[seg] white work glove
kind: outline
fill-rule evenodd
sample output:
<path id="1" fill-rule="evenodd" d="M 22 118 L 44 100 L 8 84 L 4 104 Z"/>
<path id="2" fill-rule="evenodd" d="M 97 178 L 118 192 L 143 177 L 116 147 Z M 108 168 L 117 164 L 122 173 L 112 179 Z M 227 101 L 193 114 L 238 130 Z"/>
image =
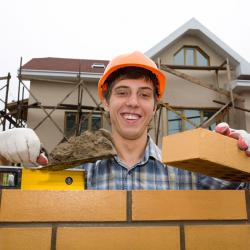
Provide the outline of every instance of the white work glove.
<path id="1" fill-rule="evenodd" d="M 217 125 L 215 129 L 216 132 L 230 137 L 234 138 L 238 140 L 238 148 L 246 152 L 246 155 L 250 157 L 250 134 L 248 133 L 244 130 L 237 130 L 230 128 L 228 124 L 224 122 L 222 122 Z"/>
<path id="2" fill-rule="evenodd" d="M 27 128 L 14 128 L 6 131 L 0 132 L 0 155 L 4 157 L 7 160 L 14 163 L 23 163 L 31 167 L 30 163 L 45 165 L 48 164 L 48 160 L 45 155 L 40 153 L 41 151 L 41 143 L 38 137 L 35 132 L 31 129 Z"/>

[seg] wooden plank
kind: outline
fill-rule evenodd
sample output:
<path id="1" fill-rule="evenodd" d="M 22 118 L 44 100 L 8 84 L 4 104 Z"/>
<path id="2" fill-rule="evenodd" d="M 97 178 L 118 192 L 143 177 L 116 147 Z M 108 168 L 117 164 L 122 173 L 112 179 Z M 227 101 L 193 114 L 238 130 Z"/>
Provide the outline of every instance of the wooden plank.
<path id="1" fill-rule="evenodd" d="M 206 128 L 210 126 L 215 120 L 218 116 L 219 115 L 233 103 L 230 101 L 228 102 L 223 106 L 212 116 L 207 120 L 205 122 L 201 123 L 199 127 Z"/>
<path id="2" fill-rule="evenodd" d="M 226 65 L 227 73 L 228 82 L 230 91 L 230 96 L 232 104 L 233 110 L 235 106 L 234 100 L 234 96 L 231 84 L 231 76 L 230 67 L 229 60 L 227 57 L 226 61 Z"/>
<path id="3" fill-rule="evenodd" d="M 7 80 L 8 78 L 8 76 L 2 76 L 4 77 L 0 77 L 0 80 Z"/>
<path id="4" fill-rule="evenodd" d="M 246 112 L 250 112 L 250 109 L 243 108 L 238 106 L 235 106 L 235 109 L 238 109 Z M 225 105 L 226 103 L 220 101 L 214 100 L 212 101 L 219 104 Z"/>
<path id="5" fill-rule="evenodd" d="M 178 115 L 181 119 L 187 122 L 195 128 L 196 128 L 199 126 L 195 124 L 184 115 L 177 111 L 168 104 L 166 103 L 164 104 L 162 104 L 162 106 L 173 112 Z"/>
<path id="6" fill-rule="evenodd" d="M 164 65 L 172 69 L 176 69 L 191 70 L 209 70 L 207 71 L 216 70 L 226 70 L 226 67 L 220 66 L 196 66 L 180 65 L 172 65 L 166 64 L 168 65 Z"/>

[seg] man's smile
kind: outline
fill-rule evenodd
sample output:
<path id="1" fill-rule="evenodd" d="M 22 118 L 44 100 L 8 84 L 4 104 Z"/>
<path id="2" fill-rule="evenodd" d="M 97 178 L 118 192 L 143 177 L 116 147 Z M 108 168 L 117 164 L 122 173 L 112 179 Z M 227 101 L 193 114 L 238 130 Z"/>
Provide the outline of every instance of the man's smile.
<path id="1" fill-rule="evenodd" d="M 121 113 L 121 116 L 126 120 L 135 121 L 139 120 L 142 116 L 138 114 L 134 113 L 129 113 L 125 112 L 127 113 L 123 112 L 125 113 Z"/>

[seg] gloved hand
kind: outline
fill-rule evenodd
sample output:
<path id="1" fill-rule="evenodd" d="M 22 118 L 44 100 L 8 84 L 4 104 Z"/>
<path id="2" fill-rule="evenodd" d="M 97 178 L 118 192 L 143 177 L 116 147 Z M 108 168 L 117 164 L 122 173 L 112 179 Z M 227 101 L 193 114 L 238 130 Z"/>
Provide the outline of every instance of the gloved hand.
<path id="1" fill-rule="evenodd" d="M 33 163 L 37 164 L 44 165 L 48 164 L 48 160 L 44 154 L 40 154 L 41 150 L 41 143 L 38 137 L 35 132 L 31 129 L 27 128 L 14 128 L 6 131 L 0 132 L 0 155 L 9 161 L 15 163 Z"/>
<path id="2" fill-rule="evenodd" d="M 250 157 L 250 134 L 248 133 L 244 130 L 239 130 L 231 129 L 227 123 L 223 122 L 217 125 L 215 129 L 216 132 L 230 137 L 234 138 L 238 140 L 238 147 L 242 150 L 246 152 L 246 155 Z"/>

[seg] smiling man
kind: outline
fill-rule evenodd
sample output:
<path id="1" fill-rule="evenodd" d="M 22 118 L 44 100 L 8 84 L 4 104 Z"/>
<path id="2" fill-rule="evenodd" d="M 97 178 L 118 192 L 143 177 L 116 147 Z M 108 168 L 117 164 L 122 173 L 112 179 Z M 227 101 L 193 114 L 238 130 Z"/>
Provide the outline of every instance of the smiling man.
<path id="1" fill-rule="evenodd" d="M 164 165 L 161 161 L 161 152 L 148 134 L 150 123 L 155 113 L 158 102 L 162 96 L 165 88 L 166 79 L 164 74 L 159 70 L 154 62 L 143 54 L 139 52 L 118 56 L 110 62 L 98 84 L 98 92 L 104 106 L 105 110 L 109 112 L 110 117 L 113 141 L 118 154 L 114 158 L 98 161 L 93 164 L 84 164 L 83 168 L 87 170 L 87 184 L 89 189 L 124 189 L 128 190 L 139 189 L 197 189 L 246 188 L 248 184 L 240 183 L 231 183 L 224 181 Z"/>
<path id="2" fill-rule="evenodd" d="M 109 113 L 111 125 L 111 132 L 117 155 L 109 159 L 100 160 L 93 163 L 84 164 L 80 167 L 87 171 L 87 189 L 116 189 L 120 190 L 149 189 L 153 190 L 162 189 L 232 189 L 249 188 L 249 183 L 232 183 L 191 172 L 164 165 L 161 161 L 161 152 L 148 134 L 150 123 L 156 111 L 157 104 L 162 96 L 164 92 L 166 80 L 164 74 L 159 70 L 154 62 L 143 54 L 139 52 L 132 53 L 119 56 L 110 61 L 105 71 L 98 84 L 98 93 L 105 109 Z M 47 164 L 46 157 L 39 155 L 40 147 L 40 140 L 32 129 L 25 128 L 20 129 L 15 129 L 0 133 L 0 155 L 13 162 L 37 162 L 41 164 Z M 239 131 L 230 129 L 226 124 L 222 123 L 217 126 L 217 132 L 237 138 L 239 142 L 239 147 L 244 150 L 250 155 L 250 135 L 245 131 Z"/>

